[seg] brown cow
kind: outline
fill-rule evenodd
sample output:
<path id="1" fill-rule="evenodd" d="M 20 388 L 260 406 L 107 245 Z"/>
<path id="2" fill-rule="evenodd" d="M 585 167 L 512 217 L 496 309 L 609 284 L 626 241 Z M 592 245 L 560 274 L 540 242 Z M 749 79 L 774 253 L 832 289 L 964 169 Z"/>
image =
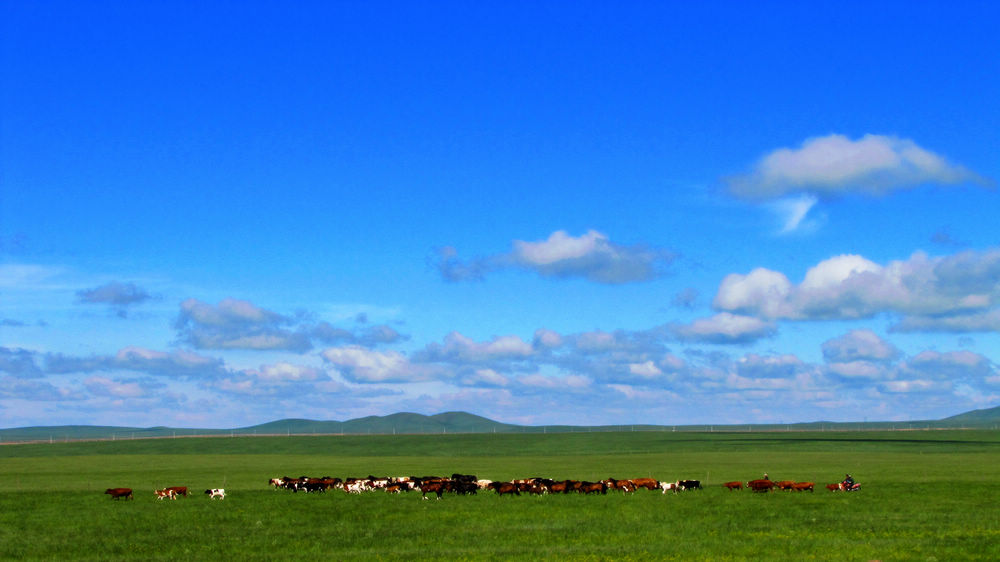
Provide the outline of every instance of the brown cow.
<path id="1" fill-rule="evenodd" d="M 603 481 L 608 490 L 620 490 L 624 493 L 627 494 L 635 491 L 636 487 L 630 480 L 618 480 L 611 478 Z"/>
<path id="2" fill-rule="evenodd" d="M 743 486 L 742 482 L 738 481 L 730 481 L 732 482 L 727 482 L 722 485 L 731 491 L 734 490 L 742 490 Z"/>
<path id="3" fill-rule="evenodd" d="M 794 481 L 780 481 L 775 483 L 775 486 L 779 489 L 788 491 L 792 490 L 795 483 Z"/>
<path id="4" fill-rule="evenodd" d="M 568 481 L 558 481 L 553 483 L 549 485 L 549 489 L 551 493 L 567 493 L 568 489 Z"/>
<path id="5" fill-rule="evenodd" d="M 172 491 L 177 495 L 187 497 L 188 492 L 188 488 L 185 486 L 171 486 L 164 489 Z"/>
<path id="6" fill-rule="evenodd" d="M 579 488 L 578 492 L 585 494 L 597 493 L 606 494 L 607 492 L 607 486 L 602 482 L 582 482 Z"/>
<path id="7" fill-rule="evenodd" d="M 133 492 L 131 488 L 109 488 L 104 492 L 112 497 L 111 498 L 115 500 L 123 498 L 128 499 L 134 499 Z"/>
<path id="8" fill-rule="evenodd" d="M 450 482 L 451 481 L 443 481 L 425 482 L 420 485 L 420 489 L 422 493 L 422 499 L 426 500 L 428 491 L 436 494 L 438 500 L 442 499 L 443 492 L 448 491 Z"/>
<path id="9" fill-rule="evenodd" d="M 825 488 L 832 492 L 839 491 L 842 489 L 840 483 L 834 483 L 832 484 L 827 484 Z"/>
<path id="10" fill-rule="evenodd" d="M 158 500 L 163 500 L 161 499 L 167 498 L 173 500 L 175 500 L 177 496 L 176 492 L 168 488 L 169 489 L 157 490 L 153 490 Z"/>
<path id="11" fill-rule="evenodd" d="M 644 488 L 648 490 L 653 491 L 660 488 L 660 484 L 656 479 L 652 478 L 636 478 L 629 481 L 637 488 Z"/>
<path id="12" fill-rule="evenodd" d="M 520 496 L 520 492 L 518 486 L 510 482 L 492 482 L 489 487 L 493 489 L 499 496 L 506 495 L 516 495 Z"/>
<path id="13" fill-rule="evenodd" d="M 746 487 L 750 489 L 755 492 L 763 492 L 765 493 L 771 491 L 775 485 L 772 481 L 764 479 L 758 479 L 758 480 L 747 481 Z"/>
<path id="14" fill-rule="evenodd" d="M 796 491 L 805 491 L 807 490 L 813 493 L 814 489 L 814 482 L 798 482 L 793 485 L 792 489 Z"/>

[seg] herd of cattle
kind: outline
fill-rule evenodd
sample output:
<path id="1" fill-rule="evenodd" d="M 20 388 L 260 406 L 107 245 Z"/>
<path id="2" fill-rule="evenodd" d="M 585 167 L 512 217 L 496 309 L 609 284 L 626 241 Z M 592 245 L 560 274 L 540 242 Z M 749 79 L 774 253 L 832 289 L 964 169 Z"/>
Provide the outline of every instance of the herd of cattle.
<path id="1" fill-rule="evenodd" d="M 419 491 L 424 500 L 433 493 L 439 500 L 445 492 L 460 495 L 475 494 L 479 491 L 491 490 L 498 495 L 545 494 L 570 493 L 593 494 L 619 491 L 626 494 L 642 489 L 654 491 L 659 489 L 663 493 L 702 489 L 701 481 L 695 480 L 659 481 L 653 478 L 618 479 L 610 478 L 598 481 L 556 480 L 540 477 L 502 481 L 479 479 L 475 476 L 455 473 L 450 478 L 437 476 L 382 477 L 350 478 L 345 479 L 329 477 L 313 478 L 305 476 L 293 478 L 287 476 L 269 479 L 269 485 L 276 489 L 285 489 L 294 492 L 325 492 L 332 489 L 340 489 L 347 493 L 359 494 L 364 492 L 381 491 L 388 493 Z M 814 482 L 775 481 L 761 479 L 748 481 L 744 487 L 743 482 L 735 481 L 722 484 L 728 490 L 740 490 L 746 487 L 755 492 L 767 492 L 773 490 L 814 491 Z M 841 484 L 831 484 L 826 487 L 832 491 L 842 490 Z"/>
<path id="2" fill-rule="evenodd" d="M 641 488 L 651 490 L 662 489 L 664 494 L 669 490 L 677 491 L 701 488 L 698 480 L 683 480 L 667 483 L 651 478 L 620 480 L 610 478 L 602 481 L 554 480 L 540 477 L 507 481 L 497 481 L 478 479 L 475 475 L 455 474 L 450 477 L 431 476 L 383 477 L 349 478 L 345 479 L 328 477 L 314 478 L 303 476 L 296 478 L 284 477 L 270 479 L 269 484 L 276 489 L 286 489 L 295 492 L 323 492 L 333 489 L 340 489 L 348 493 L 360 493 L 374 491 L 393 493 L 420 491 L 424 500 L 428 494 L 435 494 L 439 500 L 445 492 L 460 495 L 476 494 L 479 490 L 491 490 L 499 495 L 520 495 L 524 493 L 537 495 L 559 493 L 605 494 L 609 491 L 633 492 Z"/>
<path id="3" fill-rule="evenodd" d="M 419 491 L 423 499 L 428 499 L 428 494 L 433 494 L 440 500 L 445 493 L 467 495 L 489 490 L 499 495 L 544 494 L 605 494 L 612 492 L 633 493 L 640 489 L 675 493 L 702 488 L 701 481 L 695 480 L 659 481 L 653 478 L 618 479 L 610 478 L 598 481 L 556 480 L 539 477 L 501 481 L 479 479 L 475 476 L 455 473 L 451 477 L 427 476 L 390 477 L 340 478 L 326 477 L 270 478 L 269 485 L 276 489 L 312 493 L 338 489 L 355 494 L 376 491 L 391 493 Z M 745 487 L 755 492 L 768 492 L 775 490 L 814 492 L 814 482 L 777 481 L 758 479 L 746 482 L 736 481 L 726 482 L 722 486 L 731 491 L 741 490 Z M 153 491 L 157 500 L 176 500 L 178 496 L 188 497 L 188 489 L 184 486 L 175 486 Z M 134 499 L 132 488 L 109 488 L 104 492 L 113 499 Z M 225 499 L 225 489 L 209 489 L 204 492 L 211 499 Z M 859 486 L 847 488 L 843 482 L 825 485 L 829 491 L 856 490 Z"/>

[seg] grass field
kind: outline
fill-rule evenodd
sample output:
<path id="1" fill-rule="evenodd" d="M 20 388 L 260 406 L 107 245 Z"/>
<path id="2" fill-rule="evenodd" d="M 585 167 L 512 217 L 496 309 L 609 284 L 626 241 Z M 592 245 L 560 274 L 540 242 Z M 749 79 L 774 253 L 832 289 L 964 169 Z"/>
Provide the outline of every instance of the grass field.
<path id="1" fill-rule="evenodd" d="M 541 435 L 341 436 L 257 438 L 196 438 L 0 446 L 0 559 L 401 559 L 452 559 L 927 560 L 1000 560 L 1000 432 L 982 431 L 761 433 L 697 433 L 639 432 Z M 640 491 L 632 495 L 503 497 L 487 494 L 422 501 L 419 494 L 297 494 L 269 489 L 267 479 L 278 476 L 449 475 L 456 471 L 494 480 L 536 476 L 581 479 L 652 477 L 664 480 L 701 479 L 706 489 L 674 495 Z M 756 478 L 766 471 L 774 478 L 817 482 L 816 493 L 755 494 L 722 490 L 721 482 Z M 864 487 L 857 493 L 828 493 L 821 485 L 840 480 L 849 471 Z M 152 489 L 185 484 L 196 493 L 176 501 L 156 501 Z M 135 501 L 113 501 L 102 492 L 109 487 L 133 487 Z M 228 490 L 225 501 L 210 500 L 198 491 L 221 486 Z"/>

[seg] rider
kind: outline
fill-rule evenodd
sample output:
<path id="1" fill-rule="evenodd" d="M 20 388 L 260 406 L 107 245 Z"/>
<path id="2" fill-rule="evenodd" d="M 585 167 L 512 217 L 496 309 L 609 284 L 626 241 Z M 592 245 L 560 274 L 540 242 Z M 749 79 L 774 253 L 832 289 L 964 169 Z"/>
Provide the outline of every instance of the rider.
<path id="1" fill-rule="evenodd" d="M 850 490 L 854 487 L 855 482 L 853 478 L 850 474 L 846 474 L 846 476 L 842 483 L 844 490 Z"/>

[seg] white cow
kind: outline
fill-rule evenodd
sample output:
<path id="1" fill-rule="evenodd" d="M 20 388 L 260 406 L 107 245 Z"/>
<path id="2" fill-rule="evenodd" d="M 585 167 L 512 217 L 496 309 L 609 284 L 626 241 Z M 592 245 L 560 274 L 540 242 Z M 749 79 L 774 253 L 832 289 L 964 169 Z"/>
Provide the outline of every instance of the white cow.
<path id="1" fill-rule="evenodd" d="M 210 489 L 205 491 L 205 494 L 209 495 L 209 499 L 218 498 L 221 500 L 225 498 L 225 489 Z"/>

